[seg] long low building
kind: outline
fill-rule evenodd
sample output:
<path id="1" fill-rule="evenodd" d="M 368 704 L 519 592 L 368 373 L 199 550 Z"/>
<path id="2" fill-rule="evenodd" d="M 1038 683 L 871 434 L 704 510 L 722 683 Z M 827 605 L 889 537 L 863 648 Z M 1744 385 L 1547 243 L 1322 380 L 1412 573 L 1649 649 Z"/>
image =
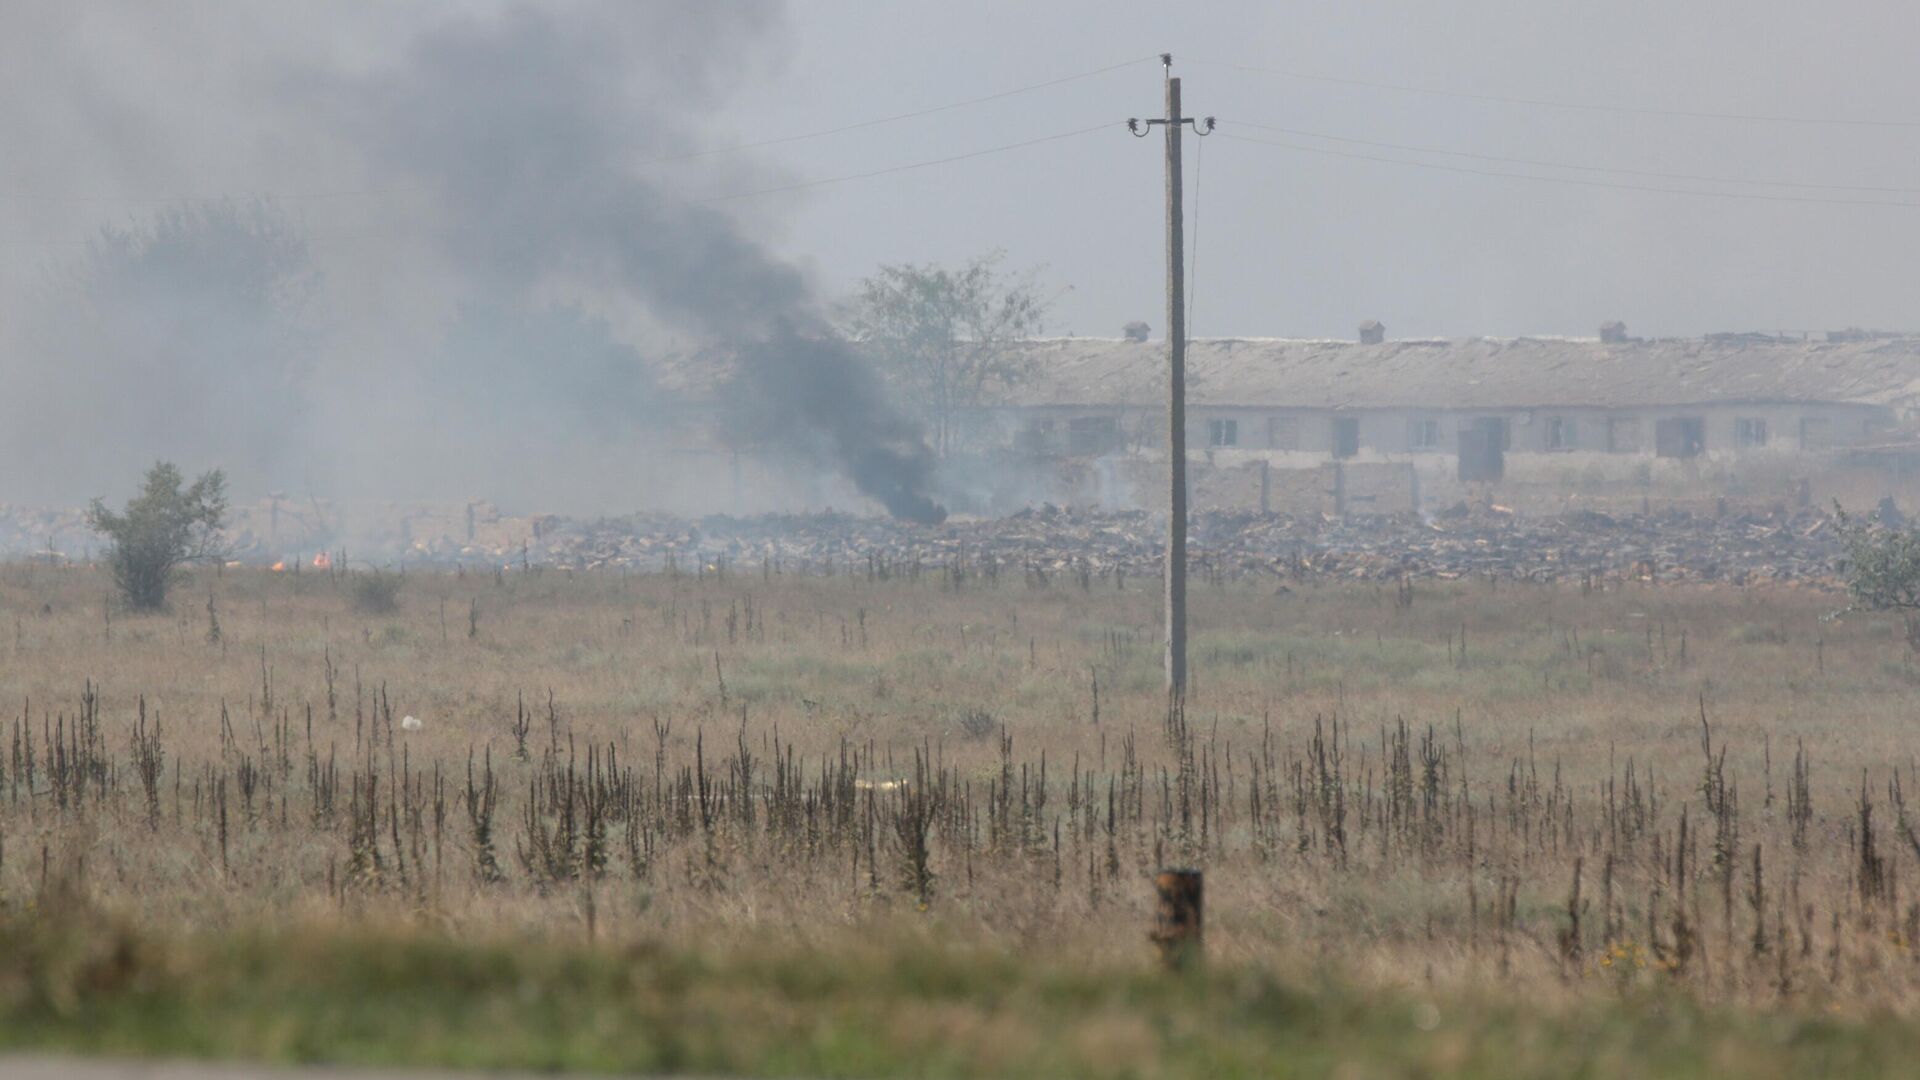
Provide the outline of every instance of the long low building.
<path id="1" fill-rule="evenodd" d="M 1606 340 L 1559 338 L 1369 341 L 1204 338 L 1189 343 L 1189 448 L 1255 451 L 1276 459 L 1296 455 L 1323 460 L 1439 454 L 1459 457 L 1462 479 L 1498 478 L 1504 454 L 1593 452 L 1683 458 L 1769 451 L 1824 450 L 1872 443 L 1920 399 L 1920 337 L 1844 334 L 1820 341 L 1764 335 L 1719 335 L 1693 339 L 1626 340 L 1611 326 Z M 1034 453 L 1075 455 L 1162 447 L 1166 372 L 1164 341 L 1069 338 L 1028 343 L 1029 376 L 976 419 Z"/>
<path id="2" fill-rule="evenodd" d="M 1775 502 L 1784 498 L 1871 506 L 1886 495 L 1920 512 L 1920 335 L 1851 331 L 1816 335 L 1724 334 L 1682 339 L 1634 339 L 1612 323 L 1596 338 L 1554 337 L 1386 340 L 1383 327 L 1370 323 L 1357 341 L 1244 338 L 1196 339 L 1188 346 L 1188 462 L 1196 506 L 1261 510 L 1305 505 L 1419 508 L 1484 497 L 1532 512 L 1575 500 L 1585 505 L 1713 504 L 1720 496 Z M 953 477 L 973 504 L 997 510 L 1040 501 L 1108 506 L 1157 506 L 1165 438 L 1166 346 L 1135 325 L 1122 338 L 1051 338 L 1020 343 L 1022 376 L 952 418 Z M 785 505 L 847 505 L 850 494 L 818 468 L 760 451 L 762 416 L 741 416 L 727 407 L 737 353 L 725 345 L 707 345 L 656 359 L 660 384 L 678 396 L 689 454 L 675 475 L 725 505 L 761 505 L 751 474 L 804 476 L 806 483 L 770 480 Z"/>

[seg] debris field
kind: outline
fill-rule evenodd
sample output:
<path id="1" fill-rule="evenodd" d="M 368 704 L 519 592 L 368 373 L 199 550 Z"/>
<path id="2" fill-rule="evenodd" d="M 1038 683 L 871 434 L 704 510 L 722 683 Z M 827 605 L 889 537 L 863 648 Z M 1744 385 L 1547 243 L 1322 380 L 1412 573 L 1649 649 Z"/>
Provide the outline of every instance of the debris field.
<path id="1" fill-rule="evenodd" d="M 1220 513 L 1195 514 L 1189 540 L 1190 563 L 1197 573 L 1381 581 L 1480 577 L 1536 581 L 1634 578 L 1663 581 L 1831 583 L 1841 547 L 1832 516 L 1815 510 L 1702 516 L 1680 511 L 1623 517 L 1583 511 L 1555 517 L 1526 517 L 1495 511 L 1451 513 L 1424 520 L 1410 515 L 1348 518 Z M 1046 507 L 999 518 L 957 520 L 932 528 L 872 518 L 827 514 L 678 520 L 645 516 L 558 524 L 528 557 L 555 566 L 578 569 L 682 570 L 776 568 L 785 572 L 883 574 L 937 570 L 1099 578 L 1158 575 L 1165 517 L 1143 512 L 1082 512 Z"/>
<path id="2" fill-rule="evenodd" d="M 607 518 L 503 517 L 478 542 L 456 525 L 440 530 L 422 527 L 423 515 L 385 536 L 357 536 L 352 545 L 318 534 L 277 546 L 259 530 L 230 530 L 231 557 L 244 563 L 304 565 L 322 550 L 349 548 L 350 565 L 594 569 L 683 572 L 769 570 L 795 573 L 885 575 L 931 572 L 1115 580 L 1158 575 L 1165 517 L 1142 511 L 1085 511 L 1045 506 L 995 518 L 954 518 L 937 527 L 840 513 L 683 518 L 649 513 Z M 1580 510 L 1549 516 L 1518 515 L 1493 507 L 1456 507 L 1436 515 L 1346 516 L 1205 512 L 1193 515 L 1189 546 L 1193 572 L 1204 575 L 1379 581 L 1484 577 L 1531 581 L 1624 579 L 1734 583 L 1832 583 L 1842 548 L 1833 515 L 1814 509 L 1696 513 L 1682 508 L 1620 516 Z M 97 558 L 103 544 L 85 530 L 79 514 L 0 508 L 0 554 L 64 562 Z"/>

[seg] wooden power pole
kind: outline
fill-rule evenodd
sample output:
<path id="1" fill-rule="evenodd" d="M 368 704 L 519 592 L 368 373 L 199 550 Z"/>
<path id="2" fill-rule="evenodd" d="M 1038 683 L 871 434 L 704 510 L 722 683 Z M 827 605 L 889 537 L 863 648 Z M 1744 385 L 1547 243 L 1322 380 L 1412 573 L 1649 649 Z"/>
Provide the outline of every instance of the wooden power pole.
<path id="1" fill-rule="evenodd" d="M 1166 688 L 1170 698 L 1183 697 L 1187 679 L 1187 516 L 1185 382 L 1185 351 L 1186 347 L 1182 155 L 1182 128 L 1191 123 L 1197 135 L 1209 134 L 1215 123 L 1210 116 L 1203 123 L 1181 115 L 1181 79 L 1170 76 L 1171 54 L 1162 54 L 1165 77 L 1165 117 L 1157 119 L 1129 120 L 1129 130 L 1143 138 L 1155 124 L 1165 127 L 1166 216 L 1168 384 L 1167 452 L 1169 468 L 1167 539 L 1164 561 L 1165 669 Z"/>

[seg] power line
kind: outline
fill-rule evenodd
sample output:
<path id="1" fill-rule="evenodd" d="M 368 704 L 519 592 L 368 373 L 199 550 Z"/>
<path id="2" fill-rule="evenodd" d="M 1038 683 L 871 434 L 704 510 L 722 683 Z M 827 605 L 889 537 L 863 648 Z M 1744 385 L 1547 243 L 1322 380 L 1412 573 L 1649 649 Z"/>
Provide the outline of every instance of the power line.
<path id="1" fill-rule="evenodd" d="M 252 193 L 215 195 L 179 194 L 164 196 L 108 197 L 48 195 L 34 193 L 0 192 L 0 199 L 19 201 L 81 205 L 159 205 L 227 201 L 243 203 L 269 203 L 283 201 L 327 200 L 427 190 L 425 185 L 409 184 L 360 189 L 316 192 Z"/>
<path id="2" fill-rule="evenodd" d="M 932 167 L 1085 135 L 1114 127 L 1113 123 L 1103 123 L 1098 125 L 954 155 L 844 175 L 799 182 L 791 184 L 694 200 L 698 203 L 707 204 L 782 193 Z"/>
<path id="3" fill-rule="evenodd" d="M 29 240 L 9 238 L 0 238 L 0 249 L 71 248 L 87 248 L 101 241 L 101 235 L 97 232 L 92 236 L 82 239 L 61 239 Z M 345 241 L 376 240 L 390 240 L 400 235 L 389 231 L 375 232 L 343 233 L 302 233 L 296 237 L 301 244 L 324 244 Z"/>
<path id="4" fill-rule="evenodd" d="M 74 247 L 81 247 L 93 242 L 88 240 L 29 240 L 14 238 L 0 239 L 0 249 L 11 248 Z"/>
<path id="5" fill-rule="evenodd" d="M 1134 66 L 1158 58 L 1154 56 L 1145 56 L 1095 69 L 1003 91 L 938 106 L 861 121 L 831 128 L 673 155 L 658 157 L 639 162 L 644 165 L 669 163 L 725 154 L 838 134 L 906 120 L 914 119 L 998 100 L 1093 77 Z"/>
<path id="6" fill-rule="evenodd" d="M 1106 66 L 993 93 L 918 110 L 874 118 L 825 129 L 641 160 L 639 166 L 670 163 L 721 155 L 835 135 L 956 110 L 1099 76 L 1158 59 L 1154 56 L 1143 56 Z M 79 205 L 158 205 L 207 201 L 228 198 L 244 201 L 293 201 L 338 199 L 427 190 L 426 185 L 390 185 L 373 188 L 331 191 L 227 195 L 179 195 L 144 197 L 93 197 L 0 192 L 0 199 Z"/>
<path id="7" fill-rule="evenodd" d="M 1811 190 L 1855 191 L 1892 194 L 1920 194 L 1920 187 L 1910 187 L 1815 183 L 1655 171 L 1616 167 L 1605 167 L 1494 155 L 1426 146 L 1400 144 L 1243 121 L 1224 121 L 1243 127 L 1283 134 L 1384 149 L 1458 157 L 1491 162 L 1578 171 L 1713 183 L 1726 183 Z"/>
<path id="8" fill-rule="evenodd" d="M 939 158 L 908 163 L 856 173 L 805 181 L 774 187 L 691 200 L 695 204 L 710 204 L 795 191 L 939 166 L 1089 134 L 1117 126 L 1110 122 L 1083 128 Z M 308 243 L 325 243 L 371 239 L 391 238 L 391 232 L 366 233 L 308 234 L 301 238 Z M 76 240 L 16 241 L 0 240 L 0 248 L 19 247 L 86 246 L 93 240 Z"/>
<path id="9" fill-rule="evenodd" d="M 1368 154 L 1237 136 L 1225 131 L 1219 133 L 1235 141 L 1301 152 L 1462 174 L 1499 177 L 1576 186 L 1736 200 L 1869 207 L 1896 207 L 1920 209 L 1920 202 L 1870 199 L 1840 199 L 1765 193 L 1717 191 L 1602 181 L 1473 168 L 1433 162 L 1413 161 Z"/>
<path id="10" fill-rule="evenodd" d="M 1237 70 L 1300 80 L 1483 102 L 1595 112 L 1680 118 L 1804 125 L 1826 125 L 1883 128 L 1920 128 L 1920 120 L 1897 119 L 1804 116 L 1661 108 L 1499 95 L 1369 80 L 1214 60 L 1200 60 L 1195 62 Z"/>

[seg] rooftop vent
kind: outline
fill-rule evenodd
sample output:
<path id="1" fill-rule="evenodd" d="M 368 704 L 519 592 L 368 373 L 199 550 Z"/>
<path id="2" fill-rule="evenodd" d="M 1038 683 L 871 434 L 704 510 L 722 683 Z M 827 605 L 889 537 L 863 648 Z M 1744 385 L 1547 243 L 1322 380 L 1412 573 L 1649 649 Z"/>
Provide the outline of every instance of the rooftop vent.
<path id="1" fill-rule="evenodd" d="M 1600 328 L 1599 334 L 1601 342 L 1611 344 L 1625 343 L 1629 341 L 1626 324 L 1622 321 L 1615 320 L 1603 324 Z"/>
<path id="2" fill-rule="evenodd" d="M 1125 340 L 1132 342 L 1144 342 L 1148 340 L 1151 329 L 1149 325 L 1143 321 L 1136 320 L 1128 323 L 1123 327 L 1123 336 Z"/>
<path id="3" fill-rule="evenodd" d="M 1360 343 L 1365 344 L 1380 344 L 1384 342 L 1385 336 L 1385 326 L 1377 320 L 1368 320 L 1360 325 L 1358 329 Z"/>

